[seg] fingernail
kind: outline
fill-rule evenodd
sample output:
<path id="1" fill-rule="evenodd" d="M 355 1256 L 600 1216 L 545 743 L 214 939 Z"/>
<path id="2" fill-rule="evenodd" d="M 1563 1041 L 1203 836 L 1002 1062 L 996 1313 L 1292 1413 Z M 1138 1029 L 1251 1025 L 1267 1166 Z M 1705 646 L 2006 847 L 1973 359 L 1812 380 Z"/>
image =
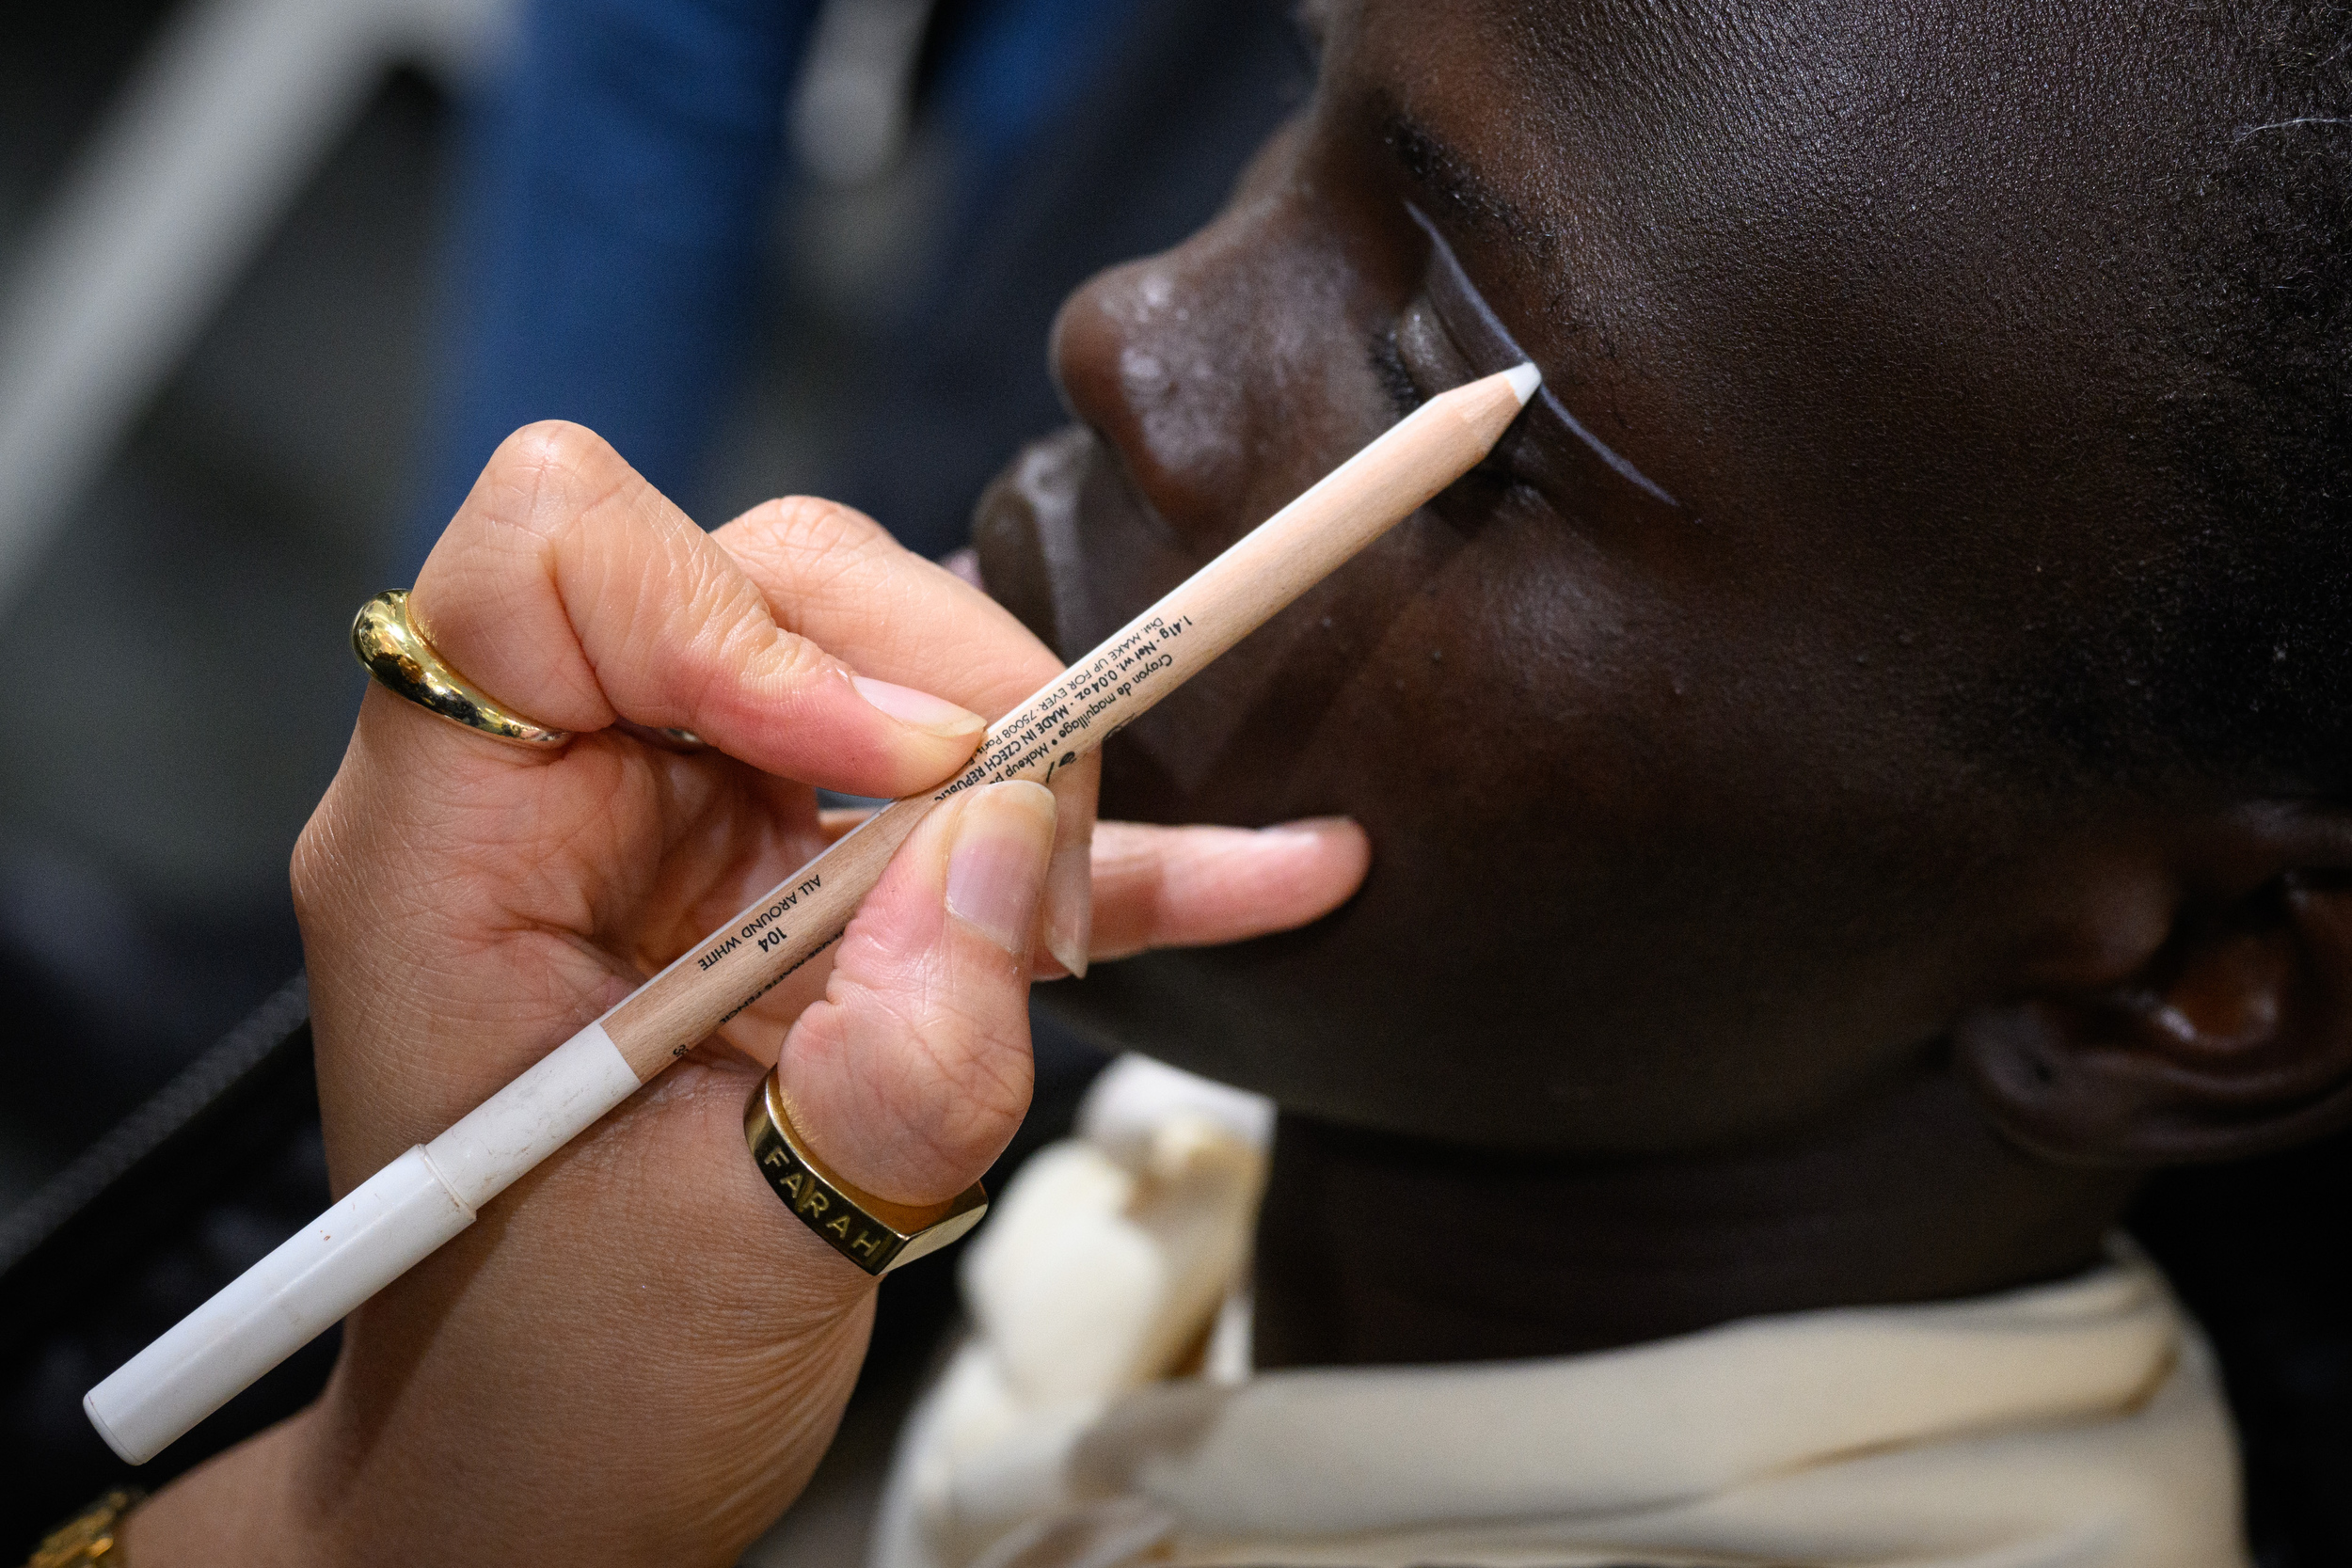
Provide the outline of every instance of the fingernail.
<path id="1" fill-rule="evenodd" d="M 895 720 L 932 735 L 947 737 L 976 736 L 985 728 L 985 720 L 960 705 L 918 689 L 850 673 L 848 680 L 866 702 Z"/>
<path id="2" fill-rule="evenodd" d="M 1287 840 L 1306 843 L 1323 840 L 1336 833 L 1360 830 L 1352 818 L 1342 815 L 1296 819 L 1255 829 L 1262 840 Z"/>
<path id="3" fill-rule="evenodd" d="M 986 591 L 977 549 L 967 546 L 955 550 L 941 559 L 939 563 L 957 578 L 976 589 Z"/>
<path id="4" fill-rule="evenodd" d="M 1056 771 L 1050 785 L 1057 802 L 1056 837 L 1047 874 L 1043 942 L 1050 955 L 1071 976 L 1083 978 L 1087 972 L 1090 950 L 1092 906 L 1091 846 L 1101 759 L 1098 752 Z"/>
<path id="5" fill-rule="evenodd" d="M 1026 959 L 1034 931 L 1054 831 L 1056 810 L 1053 796 L 1046 788 L 1025 781 L 994 785 L 971 797 L 962 807 L 949 855 L 946 899 L 947 909 L 1014 957 Z"/>
<path id="6" fill-rule="evenodd" d="M 1085 977 L 1090 944 L 1091 907 L 1091 870 L 1090 843 L 1083 837 L 1073 844 L 1057 844 L 1049 867 L 1045 943 L 1050 953 L 1073 977 Z"/>

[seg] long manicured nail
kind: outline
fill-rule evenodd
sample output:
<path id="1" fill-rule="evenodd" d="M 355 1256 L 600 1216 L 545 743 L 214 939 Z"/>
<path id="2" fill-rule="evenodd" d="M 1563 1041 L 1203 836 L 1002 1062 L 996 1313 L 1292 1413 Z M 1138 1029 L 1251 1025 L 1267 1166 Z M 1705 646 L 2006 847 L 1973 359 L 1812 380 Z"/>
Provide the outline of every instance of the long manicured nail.
<path id="1" fill-rule="evenodd" d="M 1042 893 L 1056 819 L 1055 799 L 1044 786 L 1024 781 L 996 784 L 975 794 L 963 803 L 949 853 L 946 897 L 947 910 L 1015 958 L 1027 958 Z"/>
<path id="2" fill-rule="evenodd" d="M 926 733 L 944 737 L 976 736 L 986 727 L 984 720 L 961 706 L 921 690 L 852 673 L 848 680 L 865 702 L 893 719 Z"/>

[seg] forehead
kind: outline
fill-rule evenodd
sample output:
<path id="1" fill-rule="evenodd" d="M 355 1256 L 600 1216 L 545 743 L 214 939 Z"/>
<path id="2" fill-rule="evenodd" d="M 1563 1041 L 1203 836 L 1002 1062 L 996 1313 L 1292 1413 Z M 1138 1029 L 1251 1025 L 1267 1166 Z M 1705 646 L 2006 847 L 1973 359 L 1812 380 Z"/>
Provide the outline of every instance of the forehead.
<path id="1" fill-rule="evenodd" d="M 1472 279 L 1573 411 L 1704 518 L 1767 528 L 1826 562 L 1869 548 L 1899 563 L 2010 551 L 2064 515 L 2078 549 L 2101 548 L 2086 517 L 2140 515 L 2155 480 L 2129 459 L 2134 426 L 2185 372 L 2162 344 L 2165 303 L 2179 293 L 2158 219 L 2197 124 L 2179 9 L 2099 4 L 1984 7 L 1981 0 L 1333 0 L 1320 16 L 1326 57 L 1316 121 L 1331 156 L 1425 212 L 1445 232 Z"/>
<path id="2" fill-rule="evenodd" d="M 2191 130 L 2185 45 L 2196 42 L 2178 8 L 2094 4 L 1984 7 L 1981 0 L 1896 0 L 1739 4 L 1714 0 L 1336 0 L 1309 18 L 1331 41 L 1329 83 L 1352 107 L 1432 129 L 1485 191 L 1557 228 L 1597 203 L 1788 208 L 1798 192 L 1903 195 L 1943 221 L 1967 211 L 2020 207 L 2036 180 L 2119 178 L 2161 156 L 2166 129 Z"/>
<path id="3" fill-rule="evenodd" d="M 1437 219 L 1530 341 L 1605 377 L 1604 361 L 1639 360 L 1645 375 L 1724 383 L 1722 355 L 1737 350 L 1757 366 L 1883 370 L 1889 383 L 2021 388 L 2113 374 L 2120 341 L 2164 281 L 2143 221 L 2196 118 L 2183 87 L 2184 26 L 2161 7 L 1984 5 L 1979 0 L 1734 4 L 1690 0 L 1335 0 L 1326 14 L 1325 112 L 1337 135 L 1376 150 L 1410 196 Z M 2063 335 L 2062 364 L 2042 352 Z"/>
<path id="4" fill-rule="evenodd" d="M 1670 111 L 1725 97 L 1747 98 L 1778 89 L 1831 105 L 1893 82 L 1929 101 L 1984 103 L 2040 88 L 2052 107 L 2071 93 L 2097 92 L 2094 108 L 2114 108 L 2183 74 L 2182 45 L 2228 38 L 2217 9 L 2186 0 L 2100 0 L 1987 6 L 1980 0 L 1324 0 L 1299 8 L 1302 24 L 1323 39 L 1369 44 L 1391 61 L 1473 59 L 1546 89 L 1615 113 Z"/>

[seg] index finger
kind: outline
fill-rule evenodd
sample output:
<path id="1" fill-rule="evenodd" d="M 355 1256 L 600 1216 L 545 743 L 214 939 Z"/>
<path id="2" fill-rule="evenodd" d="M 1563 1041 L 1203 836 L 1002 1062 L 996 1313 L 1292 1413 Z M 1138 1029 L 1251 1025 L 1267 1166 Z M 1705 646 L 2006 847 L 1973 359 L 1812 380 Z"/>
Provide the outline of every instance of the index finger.
<path id="1" fill-rule="evenodd" d="M 865 672 L 952 700 L 993 721 L 1060 673 L 1063 663 L 1007 610 L 954 573 L 902 547 L 876 522 L 848 506 L 816 498 L 789 497 L 763 503 L 712 533 L 761 593 L 776 620 Z"/>
<path id="2" fill-rule="evenodd" d="M 420 629 L 448 661 L 492 697 L 540 722 L 576 731 L 600 730 L 619 717 L 651 728 L 687 728 L 765 772 L 860 794 L 901 796 L 935 784 L 967 760 L 983 726 L 961 705 L 888 679 L 794 627 L 810 623 L 790 584 L 775 594 L 752 581 L 727 548 L 701 531 L 591 432 L 559 423 L 530 427 L 503 442 L 421 570 L 408 605 Z M 884 576 L 928 568 L 899 550 Z M 826 581 L 821 567 L 803 574 L 812 593 Z M 855 624 L 850 613 L 827 620 L 828 626 Z"/>
<path id="3" fill-rule="evenodd" d="M 764 594 L 776 620 L 882 678 L 950 699 L 993 721 L 1050 683 L 1062 672 L 1062 662 L 1010 613 L 961 576 L 906 551 L 872 520 L 846 506 L 809 498 L 787 498 L 755 508 L 713 535 Z M 1058 801 L 1056 846 L 1048 879 L 1042 942 L 1060 971 L 1085 973 L 1091 901 L 1089 853 L 1100 772 L 1091 755 L 1084 765 L 1057 769 L 1047 784 Z"/>

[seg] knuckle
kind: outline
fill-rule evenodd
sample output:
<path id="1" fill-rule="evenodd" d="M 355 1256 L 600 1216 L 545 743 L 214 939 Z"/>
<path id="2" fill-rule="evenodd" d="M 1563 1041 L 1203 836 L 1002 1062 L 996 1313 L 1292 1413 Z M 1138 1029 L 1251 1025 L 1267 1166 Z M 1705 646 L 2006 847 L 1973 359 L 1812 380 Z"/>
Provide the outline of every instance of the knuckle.
<path id="1" fill-rule="evenodd" d="M 834 678 L 842 673 L 838 662 L 816 642 L 798 634 L 779 629 L 764 653 L 763 664 L 771 678 L 787 689 L 804 688 L 822 680 Z"/>
<path id="2" fill-rule="evenodd" d="M 823 558 L 846 551 L 862 552 L 890 538 L 874 519 L 845 504 L 816 497 L 793 496 L 771 501 L 766 535 L 774 546 L 796 554 Z"/>
<path id="3" fill-rule="evenodd" d="M 331 797 L 312 816 L 298 835 L 289 863 L 289 889 L 298 928 L 303 932 L 306 943 L 318 941 L 336 927 L 349 909 L 355 888 L 364 880 L 364 868 L 358 863 L 364 847 L 355 843 L 350 824 L 336 813 Z"/>
<path id="4" fill-rule="evenodd" d="M 736 686 L 771 647 L 778 633 L 757 594 L 740 576 L 722 570 L 717 562 L 690 558 L 668 580 L 645 589 L 659 600 L 644 619 L 648 641 L 674 641 L 675 657 L 699 674 L 696 701 L 715 701 Z M 653 657 L 655 649 L 640 650 L 640 657 Z"/>
<path id="5" fill-rule="evenodd" d="M 608 443 L 586 427 L 564 420 L 545 420 L 521 426 L 501 442 L 490 460 L 492 467 L 519 475 L 567 476 L 596 469 L 615 456 Z"/>
<path id="6" fill-rule="evenodd" d="M 877 564 L 899 549 L 887 531 L 867 515 L 843 504 L 813 497 L 790 497 L 771 503 L 769 522 L 759 536 L 758 546 L 801 597 L 819 597 L 847 579 L 872 574 Z M 790 616 L 790 606 L 778 606 L 780 616 Z"/>
<path id="7" fill-rule="evenodd" d="M 512 529 L 541 539 L 568 533 L 580 520 L 603 513 L 612 499 L 640 480 L 622 457 L 600 436 L 585 427 L 564 420 L 543 420 L 520 428 L 502 441 L 485 467 L 476 492 L 485 522 L 495 531 Z"/>
<path id="8" fill-rule="evenodd" d="M 314 916 L 325 900 L 333 857 L 326 841 L 327 833 L 315 815 L 297 836 L 290 862 L 289 881 L 297 922 L 306 922 Z"/>

